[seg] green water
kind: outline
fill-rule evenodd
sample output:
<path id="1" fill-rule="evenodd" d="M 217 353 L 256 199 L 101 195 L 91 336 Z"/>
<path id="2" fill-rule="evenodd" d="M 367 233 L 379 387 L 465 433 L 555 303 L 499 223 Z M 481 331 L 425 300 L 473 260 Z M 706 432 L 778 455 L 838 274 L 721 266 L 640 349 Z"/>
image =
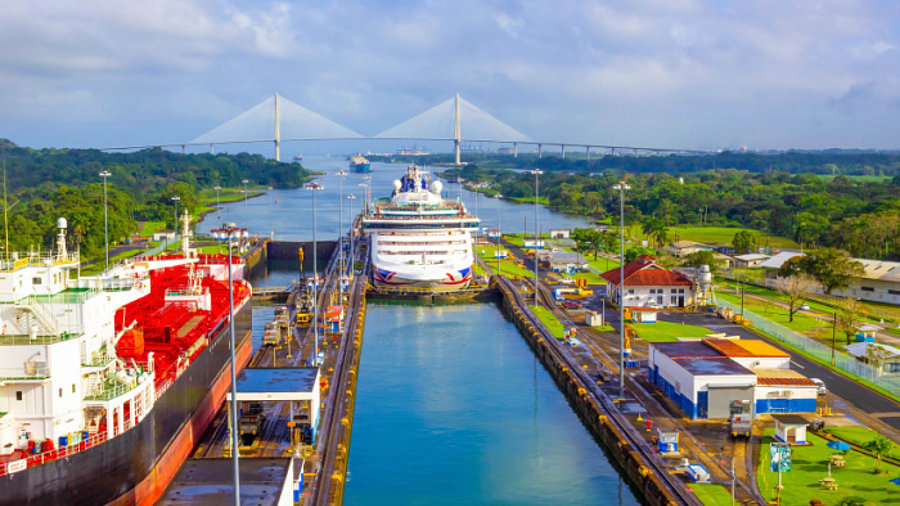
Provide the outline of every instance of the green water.
<path id="1" fill-rule="evenodd" d="M 476 304 L 436 307 L 431 306 L 371 303 L 367 314 L 344 504 L 508 504 L 513 505 L 640 504 L 585 428 L 511 322 L 505 320 L 495 304 Z"/>

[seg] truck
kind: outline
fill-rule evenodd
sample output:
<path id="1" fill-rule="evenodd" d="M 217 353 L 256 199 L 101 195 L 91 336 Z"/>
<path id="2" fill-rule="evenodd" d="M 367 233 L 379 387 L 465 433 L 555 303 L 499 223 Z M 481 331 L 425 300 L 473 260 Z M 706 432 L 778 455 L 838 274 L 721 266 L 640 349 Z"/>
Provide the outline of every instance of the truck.
<path id="1" fill-rule="evenodd" d="M 248 446 L 252 445 L 257 436 L 262 430 L 266 418 L 262 413 L 263 409 L 261 403 L 252 403 L 246 411 L 242 410 L 238 421 L 239 431 L 241 438 L 241 445 Z"/>
<path id="2" fill-rule="evenodd" d="M 742 437 L 750 438 L 752 430 L 752 421 L 753 417 L 752 410 L 752 403 L 748 400 L 733 400 L 730 404 L 730 409 L 729 430 L 733 438 Z"/>

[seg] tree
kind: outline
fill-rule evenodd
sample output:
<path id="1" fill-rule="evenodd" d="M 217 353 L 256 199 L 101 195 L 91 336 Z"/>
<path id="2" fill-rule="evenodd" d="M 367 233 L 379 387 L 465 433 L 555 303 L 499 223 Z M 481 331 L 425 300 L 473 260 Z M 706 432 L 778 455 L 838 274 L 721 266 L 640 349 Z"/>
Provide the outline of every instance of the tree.
<path id="1" fill-rule="evenodd" d="M 751 251 L 756 248 L 757 240 L 757 236 L 745 230 L 742 230 L 735 234 L 732 243 L 735 249 L 739 253 L 743 253 Z"/>
<path id="2" fill-rule="evenodd" d="M 702 265 L 708 265 L 711 271 L 714 272 L 718 270 L 724 262 L 717 258 L 714 252 L 705 250 L 700 250 L 684 256 L 683 265 L 685 266 L 698 268 Z"/>
<path id="3" fill-rule="evenodd" d="M 587 228 L 577 228 L 572 231 L 572 237 L 575 241 L 578 249 L 583 252 L 592 252 L 595 259 L 596 259 L 599 251 L 603 249 L 605 238 L 606 240 L 605 234 L 595 229 Z"/>
<path id="4" fill-rule="evenodd" d="M 802 273 L 800 274 L 777 278 L 775 286 L 776 290 L 783 294 L 788 298 L 789 312 L 789 321 L 792 322 L 794 314 L 798 311 L 803 302 L 813 295 L 820 287 L 819 283 L 813 278 L 807 274 Z"/>
<path id="5" fill-rule="evenodd" d="M 845 251 L 836 248 L 824 247 L 812 251 L 804 257 L 795 257 L 782 267 L 782 271 L 798 271 L 811 275 L 823 286 L 825 293 L 830 294 L 834 289 L 847 287 L 852 278 L 864 274 L 864 269 L 861 263 L 855 260 Z"/>
<path id="6" fill-rule="evenodd" d="M 837 304 L 837 310 L 835 314 L 835 324 L 845 335 L 847 343 L 850 344 L 852 336 L 856 333 L 858 324 L 865 315 L 865 306 L 852 297 L 847 297 L 839 300 Z"/>
<path id="7" fill-rule="evenodd" d="M 894 446 L 893 441 L 883 436 L 875 436 L 873 439 L 863 444 L 862 447 L 873 454 L 876 458 L 875 474 L 881 473 L 881 463 L 884 456 L 889 455 Z"/>

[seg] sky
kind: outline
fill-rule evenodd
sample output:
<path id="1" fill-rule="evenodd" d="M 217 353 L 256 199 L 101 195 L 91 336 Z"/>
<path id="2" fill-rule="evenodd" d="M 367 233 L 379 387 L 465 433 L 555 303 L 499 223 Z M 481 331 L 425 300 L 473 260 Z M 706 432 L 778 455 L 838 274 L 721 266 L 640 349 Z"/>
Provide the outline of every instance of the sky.
<path id="1" fill-rule="evenodd" d="M 697 0 L 595 1 L 388 1 L 146 0 L 39 1 L 0 0 L 0 136 L 33 147 L 100 147 L 188 142 L 278 92 L 304 107 L 363 134 L 372 136 L 458 94 L 534 140 L 687 149 L 900 148 L 896 127 L 900 114 L 900 1 L 701 1 Z"/>

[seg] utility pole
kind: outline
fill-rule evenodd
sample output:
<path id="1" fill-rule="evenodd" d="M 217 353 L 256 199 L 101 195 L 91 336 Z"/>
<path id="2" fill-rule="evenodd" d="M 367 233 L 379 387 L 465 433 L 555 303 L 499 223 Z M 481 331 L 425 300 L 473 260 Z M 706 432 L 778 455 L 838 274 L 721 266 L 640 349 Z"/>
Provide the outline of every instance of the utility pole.
<path id="1" fill-rule="evenodd" d="M 539 272 L 538 249 L 539 242 L 538 221 L 539 176 L 544 173 L 541 169 L 537 168 L 531 171 L 535 176 L 535 201 L 534 205 L 535 217 L 535 239 L 533 251 L 534 251 L 534 264 L 535 282 L 534 303 L 536 307 L 538 304 L 538 295 L 540 286 L 539 281 Z"/>
<path id="2" fill-rule="evenodd" d="M 833 314 L 832 342 L 831 357 L 831 365 L 834 366 L 836 359 L 835 355 L 836 343 L 836 317 L 837 313 L 836 310 Z"/>
<path id="3" fill-rule="evenodd" d="M 103 178 L 104 198 L 104 218 L 105 252 L 106 271 L 109 271 L 109 256 L 108 233 L 108 216 L 107 193 L 107 178 L 112 175 L 108 170 L 104 170 L 98 174 Z M 176 212 L 176 220 L 175 225 L 177 229 L 177 209 Z M 177 208 L 177 202 L 176 204 L 176 210 Z"/>
<path id="4" fill-rule="evenodd" d="M 347 173 L 345 170 L 338 170 L 335 174 L 339 176 L 339 232 L 338 241 L 340 274 L 338 278 L 339 292 L 339 299 L 341 304 L 343 304 L 344 296 L 343 278 L 344 274 L 343 236 L 343 180 Z"/>
<path id="5" fill-rule="evenodd" d="M 619 364 L 620 368 L 619 375 L 619 398 L 624 398 L 625 364 L 625 323 L 624 318 L 625 296 L 625 290 L 624 267 L 625 263 L 624 250 L 624 191 L 632 188 L 623 181 L 612 186 L 613 190 L 619 190 L 620 194 L 620 271 L 619 294 L 620 318 L 620 356 Z"/>

